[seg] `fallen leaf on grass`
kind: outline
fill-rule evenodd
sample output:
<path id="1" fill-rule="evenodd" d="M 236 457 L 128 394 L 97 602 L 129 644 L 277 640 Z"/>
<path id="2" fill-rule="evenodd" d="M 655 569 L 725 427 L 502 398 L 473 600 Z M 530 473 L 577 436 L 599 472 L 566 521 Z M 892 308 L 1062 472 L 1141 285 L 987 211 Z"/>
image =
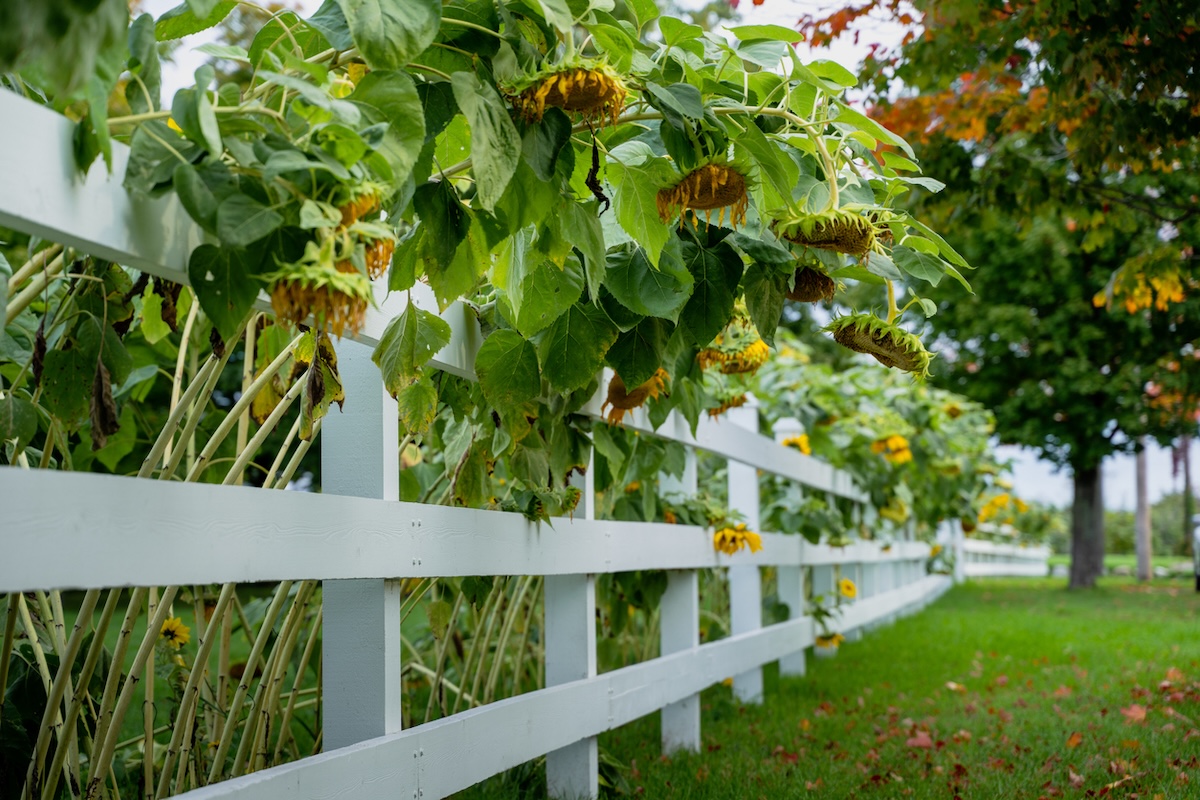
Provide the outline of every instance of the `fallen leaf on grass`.
<path id="1" fill-rule="evenodd" d="M 1007 685 L 1009 678 L 1005 675 L 999 675 L 995 680 L 995 686 L 1002 687 Z"/>
<path id="2" fill-rule="evenodd" d="M 1122 714 L 1127 718 L 1127 724 L 1139 724 L 1145 722 L 1147 709 L 1143 706 L 1139 704 L 1133 704 L 1128 707 L 1120 709 Z"/>
<path id="3" fill-rule="evenodd" d="M 906 740 L 906 746 L 915 748 L 930 749 L 934 748 L 934 743 L 928 732 L 919 730 L 910 738 Z"/>
<path id="4" fill-rule="evenodd" d="M 1078 732 L 1073 732 L 1068 738 L 1066 742 L 1066 748 L 1073 749 L 1079 746 L 1083 740 L 1082 734 Z"/>
<path id="5" fill-rule="evenodd" d="M 953 692 L 960 693 L 966 693 L 967 689 L 964 685 L 959 684 L 953 681 L 946 682 L 945 688 Z"/>
<path id="6" fill-rule="evenodd" d="M 1060 685 L 1053 693 L 1055 697 L 1059 697 L 1061 698 L 1070 696 L 1072 693 L 1072 689 L 1064 685 Z"/>
<path id="7" fill-rule="evenodd" d="M 1122 746 L 1128 749 L 1139 749 L 1141 746 L 1141 742 L 1138 740 L 1131 739 L 1122 740 Z"/>
<path id="8" fill-rule="evenodd" d="M 1185 680 L 1185 675 L 1178 669 L 1174 667 L 1170 667 L 1166 674 L 1166 680 L 1174 682 L 1179 682 Z"/>
<path id="9" fill-rule="evenodd" d="M 1085 777 L 1075 772 L 1072 766 L 1068 766 L 1068 776 L 1071 786 L 1075 788 L 1081 788 L 1085 781 Z"/>

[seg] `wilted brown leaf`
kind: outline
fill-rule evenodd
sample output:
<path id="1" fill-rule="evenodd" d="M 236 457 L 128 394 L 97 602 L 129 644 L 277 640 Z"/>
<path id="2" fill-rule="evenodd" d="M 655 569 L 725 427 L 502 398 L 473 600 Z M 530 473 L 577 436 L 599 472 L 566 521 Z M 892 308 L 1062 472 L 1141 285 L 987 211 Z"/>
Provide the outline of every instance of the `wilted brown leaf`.
<path id="1" fill-rule="evenodd" d="M 1073 749 L 1079 746 L 1083 740 L 1082 734 L 1078 732 L 1073 732 L 1068 738 L 1066 742 L 1066 748 Z"/>
<path id="2" fill-rule="evenodd" d="M 1122 714 L 1127 718 L 1127 724 L 1139 724 L 1145 722 L 1147 709 L 1143 706 L 1139 704 L 1133 704 L 1128 707 L 1120 709 Z"/>

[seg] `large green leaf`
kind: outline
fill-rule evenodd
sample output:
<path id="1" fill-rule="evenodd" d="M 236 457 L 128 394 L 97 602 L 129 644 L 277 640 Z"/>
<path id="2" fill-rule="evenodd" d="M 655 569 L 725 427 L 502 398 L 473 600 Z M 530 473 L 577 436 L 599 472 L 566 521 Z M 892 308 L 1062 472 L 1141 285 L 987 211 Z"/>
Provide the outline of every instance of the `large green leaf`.
<path id="1" fill-rule="evenodd" d="M 6 443 L 12 440 L 17 440 L 17 449 L 23 449 L 36 435 L 38 428 L 37 408 L 26 399 L 16 396 L 10 392 L 0 400 L 0 444 Z"/>
<path id="2" fill-rule="evenodd" d="M 721 330 L 731 318 L 738 285 L 743 271 L 743 260 L 728 244 L 721 242 L 712 247 L 706 247 L 691 239 L 685 239 L 682 244 L 683 261 L 695 281 L 693 293 L 681 312 L 680 321 L 692 335 L 696 343 L 702 346 L 708 344 Z"/>
<path id="3" fill-rule="evenodd" d="M 217 208 L 216 219 L 217 232 L 222 244 L 231 247 L 241 247 L 259 241 L 280 227 L 283 222 L 283 217 L 271 208 L 244 194 L 236 194 L 224 199 Z"/>
<path id="4" fill-rule="evenodd" d="M 646 317 L 636 327 L 619 335 L 607 354 L 606 360 L 630 389 L 650 379 L 661 365 L 666 346 L 674 327 L 673 323 L 653 317 Z"/>
<path id="5" fill-rule="evenodd" d="M 690 297 L 694 280 L 690 272 L 676 260 L 668 258 L 661 259 L 659 270 L 652 267 L 643 248 L 630 243 L 613 249 L 608 255 L 605 284 L 616 299 L 628 309 L 642 315 L 676 320 L 680 310 Z"/>
<path id="6" fill-rule="evenodd" d="M 388 122 L 388 134 L 375 149 L 386 158 L 393 172 L 393 185 L 403 184 L 409 177 L 421 151 L 426 133 L 425 114 L 416 88 L 409 75 L 401 71 L 373 71 L 364 76 L 348 99 L 359 105 L 365 117 L 372 122 Z"/>
<path id="7" fill-rule="evenodd" d="M 787 290 L 788 276 L 774 270 L 768 270 L 756 265 L 747 270 L 743 278 L 743 284 L 746 306 L 753 322 L 764 340 L 770 345 L 774 345 L 774 333 L 781 319 L 785 296 Z"/>
<path id="8" fill-rule="evenodd" d="M 621 226 L 632 238 L 643 246 L 651 263 L 656 266 L 670 233 L 670 226 L 660 219 L 656 202 L 658 190 L 668 185 L 677 176 L 668 159 L 655 156 L 648 146 L 641 142 L 631 141 L 618 146 L 608 154 L 608 178 L 615 188 L 614 205 L 617 219 Z"/>
<path id="9" fill-rule="evenodd" d="M 544 332 L 538 347 L 538 353 L 544 375 L 553 389 L 564 394 L 587 386 L 603 366 L 605 355 L 617 337 L 618 330 L 601 310 L 590 304 L 576 304 L 562 315 Z"/>
<path id="10" fill-rule="evenodd" d="M 438 400 L 438 391 L 429 375 L 420 375 L 398 389 L 395 395 L 397 401 L 400 425 L 404 434 L 419 435 L 426 433 L 436 416 Z"/>
<path id="11" fill-rule="evenodd" d="M 487 269 L 489 258 L 489 251 L 485 233 L 477 217 L 473 217 L 472 222 L 466 236 L 458 247 L 453 258 L 449 264 L 443 264 L 430 259 L 425 259 L 425 271 L 440 306 L 443 310 L 462 296 L 470 292 Z M 425 237 L 427 242 L 431 234 L 427 233 Z"/>
<path id="12" fill-rule="evenodd" d="M 529 337 L 545 329 L 578 301 L 582 295 L 585 281 L 582 268 L 577 258 L 572 256 L 566 259 L 562 268 L 547 260 L 527 272 L 520 284 L 519 305 L 514 304 L 515 314 L 514 324 L 523 335 Z"/>
<path id="13" fill-rule="evenodd" d="M 474 73 L 457 72 L 452 75 L 454 96 L 470 127 L 472 139 L 472 171 L 475 178 L 478 203 L 490 212 L 499 200 L 512 177 L 521 156 L 521 141 L 505 104 L 492 86 L 481 82 Z"/>
<path id="14" fill-rule="evenodd" d="M 372 359 L 380 368 L 387 389 L 394 397 L 417 376 L 421 368 L 443 347 L 450 342 L 451 330 L 448 324 L 437 315 L 419 308 L 410 302 L 402 314 L 389 323 L 372 355 Z"/>
<path id="15" fill-rule="evenodd" d="M 476 354 L 475 369 L 482 390 L 489 403 L 501 410 L 514 407 L 535 399 L 541 392 L 541 379 L 536 352 L 532 344 L 514 330 L 500 330 L 490 334 Z"/>
<path id="16" fill-rule="evenodd" d="M 234 336 L 240 323 L 250 311 L 262 285 L 245 263 L 242 251 L 227 247 L 220 247 L 210 244 L 202 244 L 193 251 L 189 259 L 188 270 L 189 280 L 204 312 L 223 338 L 229 340 Z"/>
<path id="17" fill-rule="evenodd" d="M 188 3 L 182 3 L 163 14 L 155 24 L 155 34 L 158 41 L 176 40 L 214 27 L 227 17 L 238 4 L 234 0 L 222 0 L 211 7 L 210 12 L 199 17 Z"/>
<path id="18" fill-rule="evenodd" d="M 946 264 L 939 258 L 906 246 L 898 245 L 892 249 L 892 257 L 895 265 L 913 277 L 926 281 L 936 287 L 946 272 Z M 874 260 L 876 256 L 872 255 L 870 259 Z"/>
<path id="19" fill-rule="evenodd" d="M 425 231 L 425 252 L 441 265 L 449 265 L 459 245 L 467 235 L 471 225 L 471 213 L 459 199 L 451 181 L 440 181 L 419 186 L 413 196 L 413 207 L 420 218 L 421 224 Z"/>
<path id="20" fill-rule="evenodd" d="M 403 68 L 434 41 L 440 25 L 442 3 L 438 0 L 338 0 L 353 39 L 367 65 L 376 70 L 393 70 Z"/>

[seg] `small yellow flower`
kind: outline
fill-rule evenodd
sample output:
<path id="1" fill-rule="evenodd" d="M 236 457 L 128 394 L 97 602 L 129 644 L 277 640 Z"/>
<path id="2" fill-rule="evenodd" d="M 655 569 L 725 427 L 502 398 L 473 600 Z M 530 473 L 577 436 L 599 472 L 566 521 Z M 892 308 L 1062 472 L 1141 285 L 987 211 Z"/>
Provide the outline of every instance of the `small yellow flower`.
<path id="1" fill-rule="evenodd" d="M 838 586 L 839 592 L 841 595 L 849 599 L 854 599 L 857 595 L 857 588 L 855 583 L 849 578 L 842 578 L 839 582 Z"/>
<path id="2" fill-rule="evenodd" d="M 912 461 L 913 458 L 908 439 L 898 434 L 893 434 L 875 441 L 870 445 L 873 453 L 880 454 L 891 463 L 898 465 Z"/>
<path id="3" fill-rule="evenodd" d="M 190 639 L 190 629 L 184 625 L 181 619 L 177 617 L 167 619 L 163 624 L 160 633 L 160 637 L 166 641 L 168 645 L 177 650 L 188 643 Z"/>
<path id="4" fill-rule="evenodd" d="M 762 548 L 761 535 L 747 529 L 746 523 L 739 523 L 732 527 L 726 526 L 716 531 L 713 537 L 714 549 L 732 556 L 744 548 L 749 548 L 751 552 L 759 552 Z"/>
<path id="5" fill-rule="evenodd" d="M 962 415 L 963 411 L 956 403 L 948 403 L 943 409 L 948 416 L 953 419 L 957 418 Z"/>
<path id="6" fill-rule="evenodd" d="M 625 488 L 625 493 L 634 493 L 640 490 L 641 486 L 640 481 L 635 480 L 627 485 Z"/>
<path id="7" fill-rule="evenodd" d="M 931 549 L 930 554 L 930 558 L 935 558 L 943 551 L 943 547 L 940 545 L 934 545 Z"/>
<path id="8" fill-rule="evenodd" d="M 825 635 L 817 635 L 815 638 L 815 644 L 819 647 L 825 648 L 838 646 L 845 641 L 843 636 L 837 633 Z"/>
<path id="9" fill-rule="evenodd" d="M 785 438 L 782 442 L 783 446 L 788 447 L 793 447 L 806 455 L 811 455 L 812 451 L 810 441 L 807 434 L 800 434 L 795 436 Z"/>

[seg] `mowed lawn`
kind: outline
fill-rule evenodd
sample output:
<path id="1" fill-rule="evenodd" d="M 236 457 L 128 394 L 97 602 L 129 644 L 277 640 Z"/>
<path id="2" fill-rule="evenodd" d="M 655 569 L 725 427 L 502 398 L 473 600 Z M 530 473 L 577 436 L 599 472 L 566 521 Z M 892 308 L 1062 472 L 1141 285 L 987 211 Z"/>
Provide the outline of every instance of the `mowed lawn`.
<path id="1" fill-rule="evenodd" d="M 1061 580 L 999 579 L 957 587 L 924 612 L 868 634 L 861 642 L 846 644 L 834 660 L 810 661 L 807 678 L 780 680 L 769 671 L 766 704 L 740 707 L 721 686 L 703 695 L 703 752 L 663 758 L 659 747 L 657 715 L 601 737 L 603 771 L 614 786 L 605 795 L 656 798 L 1028 798 L 1057 797 L 1200 798 L 1200 598 L 1187 580 L 1161 581 L 1144 588 L 1126 579 L 1106 579 L 1102 588 L 1088 592 L 1067 593 Z M 545 796 L 537 769 L 527 768 L 483 785 L 469 795 L 492 797 Z"/>

